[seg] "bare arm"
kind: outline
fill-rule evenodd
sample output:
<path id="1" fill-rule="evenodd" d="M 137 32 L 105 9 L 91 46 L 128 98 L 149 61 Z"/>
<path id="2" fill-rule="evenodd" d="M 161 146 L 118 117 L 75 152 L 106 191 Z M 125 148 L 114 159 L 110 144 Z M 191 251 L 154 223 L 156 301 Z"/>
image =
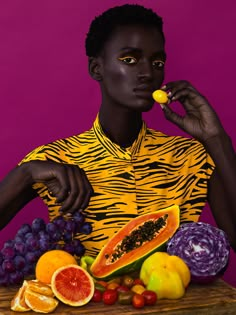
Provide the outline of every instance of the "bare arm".
<path id="1" fill-rule="evenodd" d="M 168 106 L 164 106 L 163 110 L 166 118 L 174 123 L 202 143 L 210 155 L 214 162 L 216 167 L 210 180 L 208 194 L 208 200 L 210 204 L 212 212 L 218 226 L 226 232 L 229 238 L 232 248 L 236 251 L 236 189 L 236 158 L 234 150 L 230 140 L 223 127 L 217 115 L 204 96 L 202 96 L 188 81 L 178 81 L 168 83 L 164 89 L 171 91 L 170 98 L 171 101 L 179 101 L 184 107 L 186 114 L 181 116 L 176 113 Z"/>
<path id="2" fill-rule="evenodd" d="M 56 197 L 57 203 L 61 205 L 60 210 L 63 213 L 67 212 L 72 214 L 76 211 L 85 209 L 89 202 L 90 198 L 93 193 L 93 190 L 84 171 L 75 165 L 65 164 L 48 161 L 31 161 L 21 165 L 12 170 L 0 184 L 0 215 L 1 219 L 0 224 L 0 229 L 2 229 L 17 213 L 23 206 L 36 197 L 36 194 L 32 188 L 33 183 L 42 183 L 46 185 L 52 196 Z"/>
<path id="3" fill-rule="evenodd" d="M 0 230 L 17 214 L 20 209 L 26 205 L 26 204 L 37 196 L 35 191 L 32 188 L 31 177 L 26 170 L 27 166 L 25 163 L 20 166 L 18 166 L 11 171 L 0 184 L 0 196 L 1 194 L 0 203 L 0 218 L 1 216 L 0 225 Z"/>
<path id="4" fill-rule="evenodd" d="M 216 167 L 212 176 L 209 183 L 208 199 L 213 215 L 218 226 L 227 232 L 229 238 L 233 249 L 236 250 L 236 180 L 236 157 L 230 140 L 225 134 L 225 136 L 214 138 L 209 141 L 205 144 L 206 150 L 208 151 L 215 163 Z"/>

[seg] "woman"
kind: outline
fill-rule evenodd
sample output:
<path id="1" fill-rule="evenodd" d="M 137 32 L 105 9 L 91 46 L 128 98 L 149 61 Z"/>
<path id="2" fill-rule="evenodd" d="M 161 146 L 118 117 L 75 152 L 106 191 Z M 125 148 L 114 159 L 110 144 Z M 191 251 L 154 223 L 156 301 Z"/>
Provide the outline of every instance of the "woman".
<path id="1" fill-rule="evenodd" d="M 197 221 L 207 199 L 219 227 L 225 230 L 229 237 L 232 248 L 236 248 L 235 226 L 236 222 L 236 197 L 234 191 L 236 180 L 235 154 L 230 140 L 214 111 L 206 99 L 188 81 L 169 82 L 163 87 L 165 58 L 165 41 L 162 29 L 162 19 L 152 11 L 138 5 L 125 5 L 110 9 L 94 19 L 86 39 L 86 52 L 88 57 L 90 75 L 100 85 L 102 100 L 98 115 L 91 129 L 83 134 L 59 140 L 36 149 L 27 155 L 21 162 L 2 182 L 0 186 L 1 199 L 0 204 L 1 227 L 5 226 L 23 206 L 38 195 L 44 200 L 48 207 L 50 219 L 61 213 L 71 215 L 79 210 L 85 210 L 88 220 L 93 226 L 93 234 L 86 236 L 79 236 L 84 242 L 88 254 L 96 255 L 108 238 L 133 217 L 145 213 L 167 207 L 173 204 L 178 204 L 181 211 L 181 222 Z M 151 110 L 154 104 L 151 93 L 158 88 L 168 91 L 170 105 L 162 105 L 165 117 L 187 132 L 193 138 L 172 137 L 148 128 L 142 118 L 142 113 Z M 182 118 L 171 110 L 171 101 L 180 101 L 186 112 Z"/>

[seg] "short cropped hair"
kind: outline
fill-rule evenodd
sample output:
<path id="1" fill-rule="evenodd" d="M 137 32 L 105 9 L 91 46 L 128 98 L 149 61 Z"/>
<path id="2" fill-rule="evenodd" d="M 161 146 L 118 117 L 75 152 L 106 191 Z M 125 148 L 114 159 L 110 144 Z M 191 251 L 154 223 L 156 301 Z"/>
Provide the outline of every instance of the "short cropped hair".
<path id="1" fill-rule="evenodd" d="M 158 31 L 162 34 L 164 40 L 165 40 L 163 32 L 163 23 L 162 18 L 150 9 L 144 7 L 140 5 L 134 4 L 125 4 L 125 5 L 113 7 L 104 12 L 100 15 L 94 18 L 90 26 L 89 31 L 87 34 L 85 43 L 86 53 L 87 57 L 97 57 L 102 51 L 106 42 L 111 36 L 117 26 L 128 25 L 135 25 L 133 24 L 148 26 L 156 27 Z"/>

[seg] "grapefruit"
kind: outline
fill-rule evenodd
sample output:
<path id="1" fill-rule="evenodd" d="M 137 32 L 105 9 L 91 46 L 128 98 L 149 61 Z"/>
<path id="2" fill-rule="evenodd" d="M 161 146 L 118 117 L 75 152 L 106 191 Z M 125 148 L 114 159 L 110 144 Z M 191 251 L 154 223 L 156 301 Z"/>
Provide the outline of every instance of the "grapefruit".
<path id="1" fill-rule="evenodd" d="M 50 250 L 42 255 L 39 259 L 36 264 L 35 270 L 36 278 L 39 281 L 46 284 L 50 284 L 53 273 L 59 268 L 70 264 L 77 264 L 77 262 L 74 256 L 73 256 L 67 252 L 62 250 Z"/>
<path id="2" fill-rule="evenodd" d="M 51 283 L 51 287 L 54 294 L 57 298 L 65 304 L 72 306 L 81 306 L 86 304 L 92 299 L 94 292 L 94 283 L 93 279 L 88 272 L 79 266 L 74 264 L 64 266 L 55 271 L 52 277 Z"/>

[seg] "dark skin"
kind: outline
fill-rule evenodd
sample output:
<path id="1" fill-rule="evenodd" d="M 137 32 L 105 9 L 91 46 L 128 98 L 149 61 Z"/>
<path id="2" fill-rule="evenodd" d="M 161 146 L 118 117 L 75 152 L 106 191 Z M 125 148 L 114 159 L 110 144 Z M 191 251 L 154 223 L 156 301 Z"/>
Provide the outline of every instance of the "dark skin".
<path id="1" fill-rule="evenodd" d="M 112 37 L 105 45 L 99 57 L 89 59 L 89 70 L 92 78 L 99 82 L 102 95 L 102 102 L 99 113 L 100 123 L 107 136 L 114 142 L 123 147 L 129 147 L 136 138 L 142 125 L 142 113 L 151 110 L 154 104 L 152 97 L 152 92 L 161 87 L 164 79 L 164 69 L 165 55 L 163 39 L 158 30 L 137 25 L 135 26 L 124 26 L 117 28 Z M 162 106 L 165 117 L 202 143 L 211 156 L 216 166 L 209 183 L 208 200 L 217 225 L 228 233 L 232 248 L 236 249 L 236 195 L 234 189 L 236 185 L 236 169 L 235 154 L 231 142 L 214 110 L 206 99 L 188 81 L 177 81 L 168 83 L 162 88 L 169 92 L 170 104 Z M 77 166 L 60 164 L 48 161 L 32 161 L 15 168 L 0 184 L 1 199 L 0 204 L 1 227 L 5 226 L 23 206 L 36 196 L 32 188 L 33 183 L 42 182 L 46 184 L 51 194 L 57 198 L 57 202 L 61 204 L 61 212 L 70 215 L 79 209 L 85 209 L 93 193 L 93 189 L 86 176 L 85 172 Z M 171 110 L 171 101 L 180 101 L 186 112 L 184 116 L 180 116 Z"/>

